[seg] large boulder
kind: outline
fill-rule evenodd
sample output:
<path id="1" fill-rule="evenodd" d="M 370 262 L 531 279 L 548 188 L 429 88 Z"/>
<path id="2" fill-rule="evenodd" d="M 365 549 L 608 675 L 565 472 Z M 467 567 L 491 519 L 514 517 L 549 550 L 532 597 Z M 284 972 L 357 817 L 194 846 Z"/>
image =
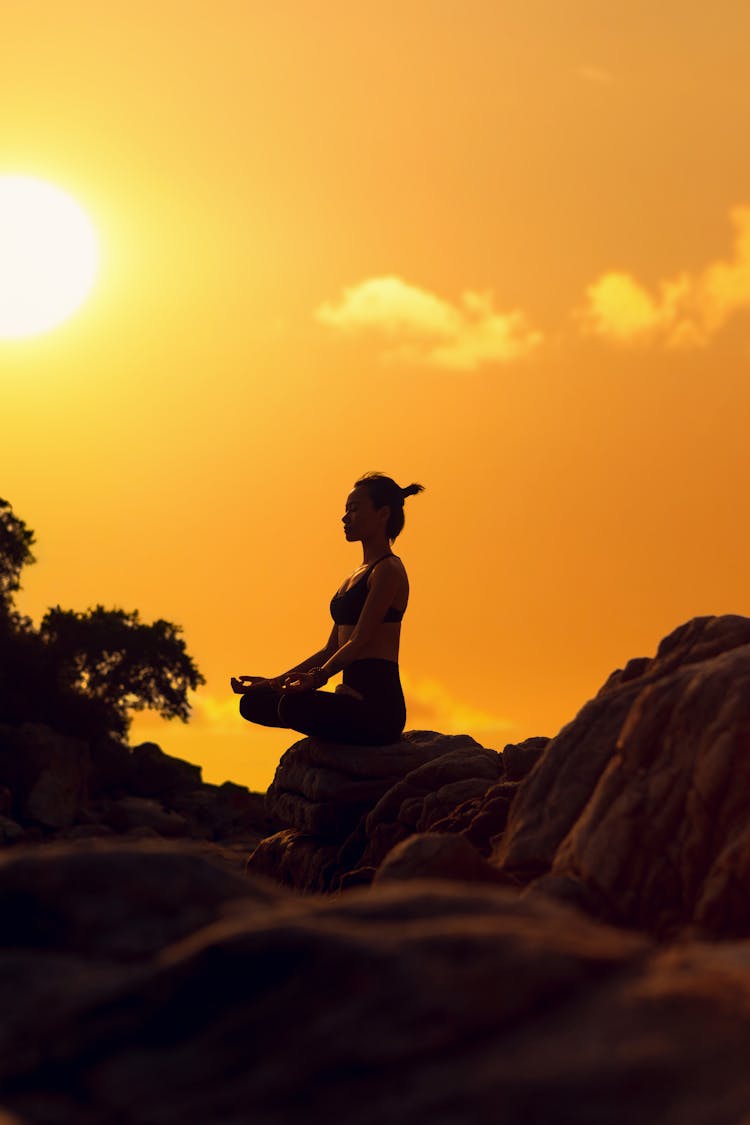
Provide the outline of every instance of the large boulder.
<path id="1" fill-rule="evenodd" d="M 434 832 L 416 834 L 408 837 L 391 850 L 380 865 L 374 875 L 374 883 L 381 883 L 385 881 L 433 878 L 455 880 L 464 883 L 481 882 L 508 885 L 509 881 L 499 870 L 482 858 L 474 847 L 461 835 Z"/>
<path id="2" fill-rule="evenodd" d="M 0 950 L 54 951 L 101 959 L 132 961 L 158 953 L 165 945 L 186 936 L 221 916 L 223 905 L 233 899 L 250 897 L 263 902 L 275 901 L 276 891 L 269 885 L 244 880 L 239 866 L 233 875 L 193 844 L 152 841 L 97 841 L 50 843 L 40 848 L 20 847 L 0 853 Z"/>
<path id="3" fill-rule="evenodd" d="M 463 736 L 460 744 L 409 772 L 402 780 L 391 787 L 368 815 L 365 822 L 366 843 L 360 861 L 361 865 L 377 868 L 388 853 L 396 844 L 414 833 L 429 832 L 433 825 L 443 820 L 462 802 L 482 796 L 502 775 L 502 756 L 494 750 L 486 749 L 467 736 Z"/>
<path id="4" fill-rule="evenodd" d="M 11 791 L 13 815 L 20 821 L 38 825 L 46 829 L 62 829 L 72 825 L 87 800 L 90 765 L 89 746 L 81 740 L 63 735 L 42 724 L 26 723 L 17 727 L 3 726 L 0 730 L 0 781 Z"/>
<path id="5" fill-rule="evenodd" d="M 201 767 L 167 754 L 154 742 L 144 742 L 133 747 L 112 737 L 96 740 L 91 746 L 92 766 L 89 790 L 92 797 L 108 797 L 135 796 L 172 801 L 191 791 L 195 792 L 202 787 L 202 774 Z"/>
<path id="6" fill-rule="evenodd" d="M 165 809 L 161 802 L 151 798 L 137 797 L 123 797 L 106 805 L 106 824 L 119 833 L 127 833 L 136 830 L 145 829 L 165 838 L 180 837 L 187 835 L 189 831 L 189 824 L 185 817 L 172 810 Z"/>
<path id="7" fill-rule="evenodd" d="M 269 814 L 263 794 L 251 791 L 247 787 L 228 781 L 218 785 L 204 783 L 200 787 L 175 794 L 168 801 L 169 808 L 186 818 L 190 826 L 189 835 L 211 839 L 218 839 L 240 835 L 260 838 L 273 832 L 280 826 Z"/>
<path id="8" fill-rule="evenodd" d="M 500 755 L 501 779 L 488 787 L 478 779 L 471 782 L 457 783 L 455 787 L 448 786 L 425 800 L 425 808 L 418 825 L 419 832 L 428 829 L 433 833 L 460 834 L 484 857 L 490 856 L 496 838 L 504 831 L 510 810 L 523 780 L 527 777 L 541 757 L 550 740 L 545 737 L 531 737 L 520 743 L 506 745 Z M 471 795 L 464 799 L 462 793 L 462 785 Z"/>
<path id="9" fill-rule="evenodd" d="M 132 772 L 130 783 L 130 793 L 144 797 L 169 798 L 179 793 L 194 789 L 200 785 L 202 780 L 201 767 L 166 754 L 156 743 L 144 742 L 131 749 Z"/>
<path id="10" fill-rule="evenodd" d="M 695 667 L 720 655 L 750 645 L 750 619 L 734 615 L 697 618 L 678 628 L 661 642 L 655 659 L 636 657 L 611 675 L 597 694 L 548 745 L 542 759 L 527 781 L 514 804 L 505 834 L 495 851 L 495 861 L 523 878 L 530 879 L 550 870 L 558 848 L 583 811 L 614 753 L 625 721 L 634 703 L 644 690 L 683 667 Z"/>
<path id="11" fill-rule="evenodd" d="M 546 891 L 577 902 L 605 918 L 666 935 L 690 925 L 712 935 L 750 935 L 750 673 L 750 619 L 732 616 L 697 618 L 663 640 L 654 659 L 634 661 L 613 676 L 552 743 L 513 804 L 504 836 L 499 840 L 492 860 L 502 869 Z"/>
<path id="12" fill-rule="evenodd" d="M 334 881 L 340 874 L 338 859 L 339 846 L 293 828 L 287 828 L 262 839 L 253 850 L 246 864 L 246 871 L 252 875 L 267 876 L 286 886 L 299 891 L 320 893 L 330 890 Z"/>
<path id="13" fill-rule="evenodd" d="M 445 753 L 451 744 L 450 737 L 432 732 L 407 732 L 398 743 L 365 747 L 306 738 L 294 743 L 282 757 L 267 795 L 267 805 L 270 812 L 282 824 L 328 841 L 343 841 L 366 812 L 374 807 L 382 796 L 399 780 L 412 770 Z"/>
<path id="14" fill-rule="evenodd" d="M 10 818 L 0 814 L 0 845 L 7 844 L 14 844 L 23 840 L 25 836 L 25 832 L 22 826 Z"/>
<path id="15" fill-rule="evenodd" d="M 352 868 L 361 868 L 369 862 L 361 857 L 368 840 L 362 829 L 367 816 L 403 779 L 433 763 L 432 788 L 443 791 L 443 799 L 434 799 L 427 819 L 438 819 L 459 801 L 484 790 L 497 773 L 498 754 L 484 749 L 469 736 L 452 736 L 426 731 L 409 731 L 397 744 L 367 747 L 325 742 L 312 737 L 299 740 L 283 755 L 266 798 L 268 813 L 284 826 L 278 838 L 264 839 L 247 862 L 249 870 L 273 875 L 300 890 L 328 890 Z M 428 788 L 408 790 L 428 798 Z M 480 755 L 472 766 L 465 764 L 472 753 Z M 477 785 L 477 780 L 483 773 L 485 780 Z"/>
<path id="16" fill-rule="evenodd" d="M 0 1074 L 4 1110 L 22 1122 L 51 1125 L 63 1122 L 157 1121 L 164 1125 L 231 1125 L 251 1119 L 275 1125 L 318 1125 L 344 1119 L 351 1125 L 480 1122 L 607 1122 L 611 1125 L 732 1125 L 746 1119 L 750 1096 L 746 1049 L 750 1032 L 750 976 L 747 942 L 718 945 L 689 942 L 665 949 L 638 935 L 605 926 L 545 897 L 523 899 L 499 886 L 440 881 L 396 880 L 338 896 L 295 896 L 219 870 L 200 855 L 165 845 L 16 848 L 0 859 Z"/>

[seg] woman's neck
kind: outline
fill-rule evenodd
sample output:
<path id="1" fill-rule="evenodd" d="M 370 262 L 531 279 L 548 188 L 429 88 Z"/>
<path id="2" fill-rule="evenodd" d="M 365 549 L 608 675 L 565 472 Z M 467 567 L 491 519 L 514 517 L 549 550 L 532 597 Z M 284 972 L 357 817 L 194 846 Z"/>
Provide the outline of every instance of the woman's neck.
<path id="1" fill-rule="evenodd" d="M 363 553 L 363 566 L 368 565 L 388 554 L 391 553 L 390 542 L 386 539 L 384 539 L 362 541 Z"/>

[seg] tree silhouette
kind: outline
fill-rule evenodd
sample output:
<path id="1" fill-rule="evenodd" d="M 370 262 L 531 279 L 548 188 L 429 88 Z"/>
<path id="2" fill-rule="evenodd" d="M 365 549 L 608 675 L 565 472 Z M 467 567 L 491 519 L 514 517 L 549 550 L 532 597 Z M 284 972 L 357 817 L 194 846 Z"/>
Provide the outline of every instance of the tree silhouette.
<path id="1" fill-rule="evenodd" d="M 38 629 L 15 610 L 13 596 L 20 588 L 19 576 L 23 567 L 35 561 L 31 551 L 35 534 L 14 514 L 8 501 L 0 500 L 0 722 L 44 721 L 62 731 L 92 738 L 108 734 L 126 735 L 131 712 L 151 708 L 166 718 L 189 719 L 187 692 L 206 682 L 186 650 L 180 627 L 162 619 L 146 625 L 137 613 L 97 606 L 82 613 L 57 606 L 47 611 Z"/>
<path id="2" fill-rule="evenodd" d="M 0 617 L 10 618 L 12 614 L 13 595 L 20 589 L 19 575 L 23 567 L 35 561 L 31 548 L 34 542 L 34 533 L 15 515 L 9 502 L 0 497 Z"/>
<path id="3" fill-rule="evenodd" d="M 161 619 L 149 625 L 141 622 L 137 611 L 128 613 L 121 609 L 108 609 L 99 605 L 84 614 L 56 607 L 47 612 L 41 623 L 40 635 L 49 652 L 63 687 L 74 690 L 99 703 L 110 718 L 111 729 L 124 735 L 129 724 L 128 712 L 152 708 L 167 719 L 178 717 L 185 722 L 189 716 L 187 689 L 195 690 L 204 679 L 187 653 L 178 626 Z"/>

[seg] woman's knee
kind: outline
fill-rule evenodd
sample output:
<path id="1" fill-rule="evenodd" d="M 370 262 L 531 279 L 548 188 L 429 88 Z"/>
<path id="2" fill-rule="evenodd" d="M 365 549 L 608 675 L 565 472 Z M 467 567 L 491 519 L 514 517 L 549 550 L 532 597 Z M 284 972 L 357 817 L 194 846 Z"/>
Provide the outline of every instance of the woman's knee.
<path id="1" fill-rule="evenodd" d="M 288 726 L 292 726 L 300 711 L 299 702 L 300 697 L 290 693 L 283 693 L 279 695 L 276 708 L 277 717 L 281 725 Z"/>
<path id="2" fill-rule="evenodd" d="M 254 689 L 242 695 L 239 705 L 240 714 L 248 721 L 268 725 L 277 725 L 276 698 L 275 693 Z"/>
<path id="3" fill-rule="evenodd" d="M 240 715 L 247 720 L 252 721 L 256 710 L 253 705 L 254 701 L 251 691 L 241 695 L 239 706 Z"/>

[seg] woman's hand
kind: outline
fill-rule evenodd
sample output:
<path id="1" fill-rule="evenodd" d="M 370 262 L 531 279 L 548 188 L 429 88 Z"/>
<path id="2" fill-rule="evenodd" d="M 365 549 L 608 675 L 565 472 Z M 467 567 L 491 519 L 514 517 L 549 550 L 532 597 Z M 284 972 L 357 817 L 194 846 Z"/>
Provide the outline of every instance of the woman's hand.
<path id="1" fill-rule="evenodd" d="M 297 672 L 288 674 L 284 677 L 281 686 L 282 693 L 295 693 L 315 690 L 320 687 L 327 681 L 327 677 L 322 673 L 320 669 L 312 669 L 305 672 Z"/>
<path id="2" fill-rule="evenodd" d="M 231 678 L 230 683 L 233 691 L 238 694 L 243 694 L 255 688 L 266 685 L 276 690 L 280 688 L 284 679 L 283 676 L 272 678 L 268 678 L 260 676 L 240 676 Z"/>

